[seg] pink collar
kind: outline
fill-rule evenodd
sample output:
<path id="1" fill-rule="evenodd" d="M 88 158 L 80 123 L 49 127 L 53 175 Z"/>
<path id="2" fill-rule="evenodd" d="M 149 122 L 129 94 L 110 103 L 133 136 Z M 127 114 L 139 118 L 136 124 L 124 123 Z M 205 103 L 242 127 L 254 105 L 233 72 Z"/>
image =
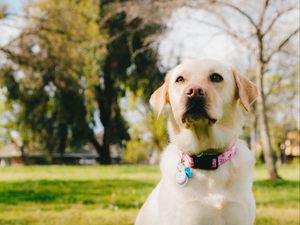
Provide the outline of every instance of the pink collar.
<path id="1" fill-rule="evenodd" d="M 222 153 L 204 152 L 198 155 L 190 155 L 185 152 L 181 151 L 180 150 L 180 155 L 181 163 L 182 163 L 192 168 L 199 169 L 214 170 L 218 168 L 221 165 L 228 161 L 236 154 L 237 150 L 237 145 L 235 141 L 229 148 L 228 150 Z"/>

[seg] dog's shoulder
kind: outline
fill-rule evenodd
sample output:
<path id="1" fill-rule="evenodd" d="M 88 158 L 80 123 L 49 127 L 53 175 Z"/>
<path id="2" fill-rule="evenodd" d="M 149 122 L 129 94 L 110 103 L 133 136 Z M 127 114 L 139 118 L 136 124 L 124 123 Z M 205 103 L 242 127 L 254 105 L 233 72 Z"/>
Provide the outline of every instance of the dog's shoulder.
<path id="1" fill-rule="evenodd" d="M 236 156 L 232 158 L 235 168 L 236 167 L 240 166 L 245 165 L 252 167 L 253 167 L 256 161 L 255 158 L 255 153 L 249 150 L 247 143 L 243 140 L 239 139 L 236 141 L 237 147 L 237 149 Z"/>
<path id="2" fill-rule="evenodd" d="M 162 173 L 162 177 L 169 176 L 173 176 L 173 174 L 175 174 L 177 166 L 180 161 L 180 149 L 175 145 L 171 143 L 170 142 L 163 152 L 161 158 L 160 164 L 160 168 Z"/>

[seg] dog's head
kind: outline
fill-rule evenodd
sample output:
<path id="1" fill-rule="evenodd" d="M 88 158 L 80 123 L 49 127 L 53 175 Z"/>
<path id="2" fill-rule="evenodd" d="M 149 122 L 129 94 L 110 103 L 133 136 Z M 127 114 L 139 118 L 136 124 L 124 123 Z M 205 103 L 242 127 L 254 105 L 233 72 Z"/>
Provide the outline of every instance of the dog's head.
<path id="1" fill-rule="evenodd" d="M 228 129 L 238 122 L 234 120 L 241 121 L 238 101 L 239 99 L 246 111 L 249 111 L 250 106 L 257 96 L 257 91 L 254 84 L 244 76 L 240 74 L 233 68 L 214 60 L 200 60 L 187 62 L 180 65 L 171 70 L 166 76 L 164 84 L 154 92 L 150 99 L 150 103 L 156 111 L 160 114 L 166 104 L 170 104 L 171 108 L 170 119 L 172 127 L 172 131 L 169 130 L 171 134 L 178 135 L 187 129 L 199 135 L 199 129 L 206 134 L 208 139 L 216 132 L 220 134 L 217 130 L 219 128 Z"/>

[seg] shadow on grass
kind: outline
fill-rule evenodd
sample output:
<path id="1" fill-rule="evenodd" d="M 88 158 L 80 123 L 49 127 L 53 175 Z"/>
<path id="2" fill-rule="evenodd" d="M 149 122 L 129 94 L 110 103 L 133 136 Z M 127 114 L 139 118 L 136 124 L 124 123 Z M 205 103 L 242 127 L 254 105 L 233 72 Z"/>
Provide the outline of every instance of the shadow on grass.
<path id="1" fill-rule="evenodd" d="M 26 225 L 31 224 L 27 221 L 22 221 L 19 219 L 10 220 L 0 219 L 0 225 Z"/>
<path id="2" fill-rule="evenodd" d="M 78 181 L 44 180 L 20 182 L 4 182 L 0 184 L 0 204 L 15 204 L 28 202 L 29 203 L 71 203 L 94 204 L 99 204 L 105 207 L 117 206 L 123 208 L 133 208 L 141 206 L 142 203 L 155 185 L 155 182 L 148 182 L 135 180 L 121 179 L 116 180 L 106 179 L 102 180 L 96 181 Z"/>
<path id="3" fill-rule="evenodd" d="M 20 182 L 2 182 L 0 185 L 0 204 L 38 203 L 53 203 L 70 204 L 74 203 L 87 204 L 97 204 L 103 207 L 134 208 L 140 207 L 156 184 L 156 181 L 144 181 L 125 179 L 100 179 L 102 180 L 80 181 L 42 180 Z M 254 193 L 257 205 L 267 206 L 270 205 L 280 207 L 290 206 L 291 207 L 297 207 L 299 204 L 299 181 L 283 180 L 274 181 L 266 180 L 254 181 Z"/>
<path id="4" fill-rule="evenodd" d="M 299 188 L 299 181 L 291 180 L 259 180 L 254 182 L 254 186 L 259 187 L 264 187 L 279 188 L 283 187 L 284 188 Z"/>

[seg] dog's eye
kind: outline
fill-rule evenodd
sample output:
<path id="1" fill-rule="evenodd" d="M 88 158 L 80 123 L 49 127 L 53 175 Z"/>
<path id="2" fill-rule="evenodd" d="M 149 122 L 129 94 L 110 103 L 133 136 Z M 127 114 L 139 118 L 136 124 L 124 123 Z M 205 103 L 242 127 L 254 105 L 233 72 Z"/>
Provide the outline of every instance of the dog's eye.
<path id="1" fill-rule="evenodd" d="M 222 76 L 221 75 L 217 73 L 214 73 L 210 75 L 210 80 L 213 82 L 220 82 L 224 80 Z"/>
<path id="2" fill-rule="evenodd" d="M 183 82 L 185 80 L 182 76 L 178 76 L 175 81 L 177 83 Z"/>

